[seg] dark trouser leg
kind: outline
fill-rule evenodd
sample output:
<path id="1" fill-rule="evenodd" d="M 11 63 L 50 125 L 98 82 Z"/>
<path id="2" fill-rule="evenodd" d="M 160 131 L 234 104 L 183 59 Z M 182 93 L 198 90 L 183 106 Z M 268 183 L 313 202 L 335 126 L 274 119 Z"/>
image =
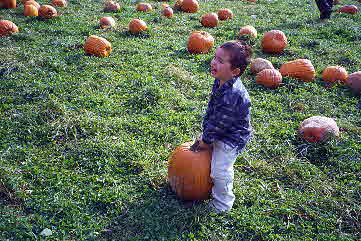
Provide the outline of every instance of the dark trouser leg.
<path id="1" fill-rule="evenodd" d="M 318 8 L 320 12 L 320 17 L 321 19 L 330 18 L 331 12 L 332 12 L 333 0 L 316 0 L 316 3 Z"/>

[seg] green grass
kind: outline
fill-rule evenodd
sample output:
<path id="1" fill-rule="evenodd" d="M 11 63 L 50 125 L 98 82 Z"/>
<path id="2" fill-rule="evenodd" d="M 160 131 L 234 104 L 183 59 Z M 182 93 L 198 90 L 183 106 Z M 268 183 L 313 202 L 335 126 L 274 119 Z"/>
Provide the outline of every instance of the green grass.
<path id="1" fill-rule="evenodd" d="M 359 240 L 361 236 L 361 106 L 360 95 L 340 83 L 326 89 L 321 77 L 322 70 L 329 65 L 342 65 L 351 73 L 361 70 L 361 15 L 333 14 L 330 23 L 322 25 L 318 23 L 318 12 L 315 2 L 311 0 L 268 1 L 260 0 L 255 4 L 239 1 L 214 0 L 200 1 L 200 12 L 192 14 L 177 12 L 172 20 L 161 17 L 159 7 L 149 13 L 139 13 L 134 8 L 136 1 L 121 1 L 122 9 L 116 13 L 104 13 L 102 0 L 70 0 L 68 8 L 58 9 L 62 16 L 48 20 L 22 16 L 22 7 L 14 9 L 0 9 L 0 16 L 16 23 L 21 32 L 0 40 L 0 239 L 9 240 L 274 240 Z M 255 76 L 247 69 L 242 79 L 251 96 L 254 137 L 235 164 L 235 187 L 236 201 L 233 210 L 227 214 L 209 214 L 203 203 L 186 210 L 167 184 L 167 158 L 177 145 L 193 139 L 201 133 L 201 124 L 213 80 L 208 71 L 215 47 L 209 54 L 191 56 L 186 49 L 186 41 L 191 31 L 202 29 L 214 35 L 216 47 L 228 40 L 236 39 L 239 28 L 250 23 L 258 30 L 259 36 L 254 43 L 254 57 L 268 58 L 278 69 L 284 62 L 298 58 L 309 58 L 317 71 L 317 79 L 309 83 L 285 77 L 281 86 L 274 90 L 255 84 Z M 323 144 L 309 144 L 300 139 L 296 133 L 302 120 L 314 115 L 322 115 L 334 118 L 342 130 L 339 138 Z M 272 29 L 282 30 L 289 38 L 289 46 L 281 55 L 263 54 L 260 47 L 261 34 Z M 82 47 L 87 36 L 93 34 L 104 37 L 112 43 L 113 51 L 109 57 L 101 58 L 85 55 Z M 232 9 L 235 15 L 234 19 L 221 22 L 217 28 L 205 29 L 199 23 L 200 15 L 226 7 Z M 135 17 L 142 18 L 150 27 L 146 33 L 134 36 L 127 31 L 128 22 Z M 109 31 L 98 28 L 100 16 L 114 16 L 118 25 Z M 47 238 L 39 234 L 47 227 L 53 234 Z M 354 4 L 361 7 L 356 1 L 344 0 L 342 4 Z M 156 7 L 162 2 L 149 1 Z M 49 2 L 38 0 L 42 5 Z"/>

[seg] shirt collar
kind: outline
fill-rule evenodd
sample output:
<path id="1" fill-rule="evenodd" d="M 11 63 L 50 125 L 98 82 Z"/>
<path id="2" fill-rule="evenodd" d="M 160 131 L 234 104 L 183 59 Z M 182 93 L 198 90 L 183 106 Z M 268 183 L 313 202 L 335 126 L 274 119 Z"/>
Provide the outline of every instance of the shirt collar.
<path id="1" fill-rule="evenodd" d="M 221 87 L 221 89 L 227 89 L 229 88 L 237 81 L 238 77 L 233 77 L 232 79 L 225 82 Z M 216 79 L 216 87 L 219 88 L 220 82 L 220 80 Z"/>

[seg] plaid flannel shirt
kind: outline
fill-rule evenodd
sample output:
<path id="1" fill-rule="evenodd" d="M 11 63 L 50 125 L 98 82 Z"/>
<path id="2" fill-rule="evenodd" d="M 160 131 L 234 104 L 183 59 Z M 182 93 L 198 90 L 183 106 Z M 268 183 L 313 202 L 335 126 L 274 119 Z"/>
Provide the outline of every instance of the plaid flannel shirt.
<path id="1" fill-rule="evenodd" d="M 250 139 L 252 130 L 250 119 L 250 114 L 251 104 L 249 95 L 239 77 L 237 77 L 226 82 L 220 87 L 220 81 L 216 79 L 213 85 L 212 91 L 207 110 L 203 122 L 203 130 L 202 139 L 205 143 L 210 144 L 217 140 L 225 143 L 233 148 L 237 147 L 238 150 L 242 150 Z"/>

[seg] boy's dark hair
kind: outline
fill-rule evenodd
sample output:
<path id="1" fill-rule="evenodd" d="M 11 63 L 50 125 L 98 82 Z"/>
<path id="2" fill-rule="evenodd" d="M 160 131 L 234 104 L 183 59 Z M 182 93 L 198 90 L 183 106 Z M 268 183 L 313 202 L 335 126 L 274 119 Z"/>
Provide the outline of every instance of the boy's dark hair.
<path id="1" fill-rule="evenodd" d="M 239 68 L 241 73 L 237 76 L 240 76 L 245 70 L 248 65 L 251 61 L 251 59 L 253 52 L 251 46 L 246 43 L 245 41 L 239 40 L 231 40 L 221 45 L 220 48 L 222 48 L 228 52 L 230 56 L 230 61 L 231 67 L 232 69 Z"/>

